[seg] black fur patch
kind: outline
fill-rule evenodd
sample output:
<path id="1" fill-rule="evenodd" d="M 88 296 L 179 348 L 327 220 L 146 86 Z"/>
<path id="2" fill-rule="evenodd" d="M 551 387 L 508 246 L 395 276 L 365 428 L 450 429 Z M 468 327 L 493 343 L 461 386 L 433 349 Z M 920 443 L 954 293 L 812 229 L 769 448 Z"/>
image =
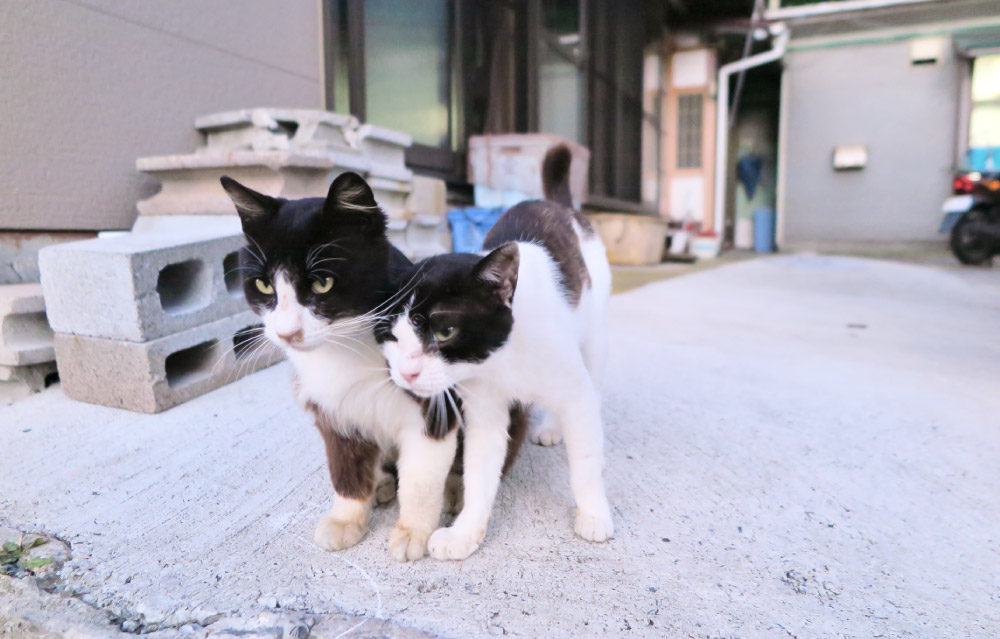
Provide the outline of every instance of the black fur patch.
<path id="1" fill-rule="evenodd" d="M 583 289 L 590 284 L 590 276 L 581 251 L 580 242 L 572 223 L 574 217 L 573 210 L 549 201 L 527 201 L 516 205 L 503 214 L 487 234 L 484 243 L 484 248 L 489 250 L 511 241 L 532 242 L 545 248 L 559 268 L 562 284 L 567 301 L 574 306 L 578 305 Z"/>
<path id="2" fill-rule="evenodd" d="M 395 293 L 399 276 L 412 265 L 385 237 L 386 217 L 376 204 L 371 190 L 361 176 L 346 172 L 334 181 L 326 198 L 310 198 L 291 200 L 270 197 L 251 190 L 228 178 L 222 178 L 222 184 L 233 200 L 240 215 L 247 243 L 241 254 L 240 264 L 246 297 L 252 309 L 261 314 L 275 305 L 277 296 L 261 292 L 254 283 L 258 279 L 271 286 L 278 270 L 285 273 L 295 290 L 298 301 L 318 316 L 331 321 L 360 315 L 373 310 Z M 328 293 L 317 294 L 312 287 L 314 281 L 322 281 L 328 277 L 334 278 L 333 287 Z"/>
<path id="3" fill-rule="evenodd" d="M 412 293 L 403 297 L 394 310 L 394 315 L 399 315 L 408 307 L 414 330 L 428 353 L 439 353 L 448 362 L 480 362 L 506 343 L 513 325 L 513 318 L 508 298 L 503 296 L 504 282 L 486 282 L 479 278 L 477 269 L 485 258 L 471 254 L 449 254 L 430 258 L 418 264 L 401 277 L 402 282 L 412 281 Z M 376 326 L 376 338 L 383 342 L 391 338 L 392 317 Z M 441 343 L 434 334 L 449 327 L 457 329 L 453 338 Z"/>

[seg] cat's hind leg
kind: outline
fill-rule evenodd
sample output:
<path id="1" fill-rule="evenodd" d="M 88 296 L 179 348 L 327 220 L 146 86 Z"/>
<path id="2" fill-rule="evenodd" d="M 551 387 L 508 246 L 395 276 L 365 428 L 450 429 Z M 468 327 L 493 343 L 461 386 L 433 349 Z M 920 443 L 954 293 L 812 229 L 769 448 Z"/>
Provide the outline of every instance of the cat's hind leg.
<path id="1" fill-rule="evenodd" d="M 531 426 L 529 434 L 530 441 L 535 444 L 548 447 L 557 445 L 562 442 L 563 438 L 561 427 L 558 418 L 554 413 L 536 406 L 531 409 Z"/>
<path id="2" fill-rule="evenodd" d="M 547 408 L 559 415 L 562 422 L 570 473 L 571 486 L 577 507 L 574 529 L 579 536 L 590 541 L 604 541 L 612 537 L 614 528 L 603 480 L 603 431 L 601 422 L 599 397 L 581 361 L 575 373 L 561 376 L 559 389 L 550 391 L 544 399 Z"/>
<path id="3" fill-rule="evenodd" d="M 381 505 L 389 503 L 395 498 L 397 491 L 397 473 L 394 460 L 383 457 L 377 465 L 375 473 L 375 501 L 376 505 Z"/>

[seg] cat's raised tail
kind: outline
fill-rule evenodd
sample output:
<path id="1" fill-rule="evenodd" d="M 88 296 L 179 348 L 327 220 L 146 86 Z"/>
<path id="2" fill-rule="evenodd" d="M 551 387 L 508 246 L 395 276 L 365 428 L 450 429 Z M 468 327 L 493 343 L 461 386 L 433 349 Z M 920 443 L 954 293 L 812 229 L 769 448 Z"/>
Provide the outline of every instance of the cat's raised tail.
<path id="1" fill-rule="evenodd" d="M 566 145 L 561 144 L 552 148 L 547 152 L 543 161 L 542 170 L 543 191 L 545 198 L 569 208 L 573 208 L 572 197 L 569 182 L 570 168 L 572 161 L 572 153 Z"/>

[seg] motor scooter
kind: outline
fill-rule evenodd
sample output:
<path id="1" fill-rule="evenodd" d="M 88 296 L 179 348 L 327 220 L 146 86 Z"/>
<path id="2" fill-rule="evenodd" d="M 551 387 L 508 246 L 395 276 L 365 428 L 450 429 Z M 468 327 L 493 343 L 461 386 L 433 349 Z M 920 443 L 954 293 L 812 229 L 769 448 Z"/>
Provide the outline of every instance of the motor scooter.
<path id="1" fill-rule="evenodd" d="M 979 265 L 990 261 L 994 255 L 1000 254 L 1000 171 L 992 172 L 965 171 L 957 173 L 953 181 L 953 195 L 946 200 L 942 206 L 943 217 L 938 233 L 948 233 L 950 248 L 959 261 L 968 265 Z"/>

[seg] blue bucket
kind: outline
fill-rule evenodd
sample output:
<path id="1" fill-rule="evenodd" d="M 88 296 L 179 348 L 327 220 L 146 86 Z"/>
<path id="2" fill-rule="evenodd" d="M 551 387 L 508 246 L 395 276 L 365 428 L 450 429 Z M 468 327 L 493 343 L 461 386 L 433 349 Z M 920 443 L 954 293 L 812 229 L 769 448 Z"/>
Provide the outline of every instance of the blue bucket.
<path id="1" fill-rule="evenodd" d="M 503 207 L 464 207 L 450 210 L 447 216 L 451 226 L 454 251 L 464 253 L 476 253 L 482 250 L 483 241 L 486 235 L 504 211 Z"/>
<path id="2" fill-rule="evenodd" d="M 775 210 L 768 208 L 759 208 L 754 210 L 754 250 L 759 253 L 770 253 L 775 251 L 775 223 L 776 219 Z"/>

